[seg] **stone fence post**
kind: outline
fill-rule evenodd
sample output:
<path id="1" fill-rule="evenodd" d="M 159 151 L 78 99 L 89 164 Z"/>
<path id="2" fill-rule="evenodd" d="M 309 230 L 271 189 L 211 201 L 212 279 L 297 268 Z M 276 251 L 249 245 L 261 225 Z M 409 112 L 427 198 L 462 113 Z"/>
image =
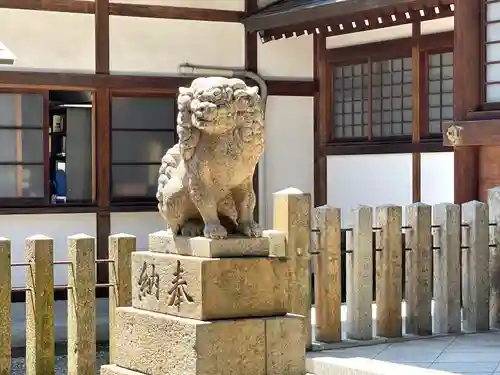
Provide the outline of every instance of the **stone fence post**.
<path id="1" fill-rule="evenodd" d="M 128 234 L 118 234 L 109 236 L 109 281 L 110 285 L 109 290 L 109 335 L 110 341 L 109 346 L 110 350 L 109 355 L 110 359 L 110 363 L 114 363 L 114 350 L 115 346 L 113 340 L 117 337 L 116 330 L 116 309 L 119 307 L 132 306 L 132 287 L 131 283 L 132 277 L 131 272 L 131 258 L 132 252 L 136 251 L 136 237 Z"/>
<path id="2" fill-rule="evenodd" d="M 433 265 L 432 234 L 431 226 L 432 216 L 431 206 L 421 203 L 416 203 L 406 207 L 406 226 L 411 228 L 406 233 L 406 243 L 405 247 L 409 250 L 406 254 L 405 263 L 406 281 L 405 285 L 406 289 L 406 333 L 417 335 L 432 335 L 432 316 L 431 312 L 432 294 L 432 269 Z"/>
<path id="3" fill-rule="evenodd" d="M 341 213 L 339 208 L 334 208 L 326 206 L 321 206 L 314 210 L 315 225 L 319 231 L 319 236 L 318 253 L 316 261 L 315 286 L 316 340 L 327 343 L 340 342 L 341 338 L 341 238 Z"/>
<path id="4" fill-rule="evenodd" d="M 26 300 L 26 375 L 49 375 L 54 374 L 55 356 L 54 323 L 54 289 L 53 256 L 53 239 L 42 235 L 26 238 L 25 261 L 29 264 L 26 268 L 26 283 L 27 287 Z"/>
<path id="5" fill-rule="evenodd" d="M 496 329 L 500 329 L 500 187 L 496 187 L 488 190 L 489 217 L 489 221 L 496 224 L 492 231 L 493 237 L 492 241 L 496 246 L 490 249 L 489 269 L 490 279 L 490 311 L 489 315 L 490 327 Z"/>
<path id="6" fill-rule="evenodd" d="M 351 236 L 352 249 L 352 254 L 348 254 L 346 260 L 347 314 L 347 337 L 351 339 L 360 340 L 368 340 L 373 338 L 373 320 L 372 316 L 373 284 L 373 213 L 372 207 L 366 206 L 358 206 L 352 213 L 352 221 Z"/>
<path id="7" fill-rule="evenodd" d="M 380 229 L 377 235 L 379 239 L 377 246 L 376 259 L 376 299 L 377 309 L 376 320 L 377 324 L 376 331 L 378 336 L 390 338 L 398 337 L 402 337 L 402 319 L 401 315 L 402 295 L 402 258 L 403 254 L 401 246 L 402 242 L 402 210 L 401 206 L 387 205 L 376 208 L 376 216 L 377 220 L 376 225 Z"/>
<path id="8" fill-rule="evenodd" d="M 433 206 L 433 224 L 436 228 L 436 240 L 434 244 L 438 247 L 434 253 L 434 287 L 435 309 L 434 313 L 435 325 L 435 333 L 461 333 L 460 279 L 460 248 L 461 244 L 460 237 L 461 230 L 460 209 L 460 205 L 443 203 Z"/>
<path id="9" fill-rule="evenodd" d="M 95 238 L 84 234 L 68 237 L 68 257 L 70 262 L 68 270 L 68 375 L 84 375 L 91 374 L 95 371 L 96 361 L 96 302 L 95 289 L 96 275 L 95 252 Z"/>
<path id="10" fill-rule="evenodd" d="M 11 374 L 11 241 L 5 238 L 0 238 L 0 333 L 0 374 Z"/>
<path id="11" fill-rule="evenodd" d="M 289 285 L 288 289 L 289 297 L 289 312 L 304 316 L 304 320 L 306 348 L 312 348 L 311 303 L 310 255 L 311 239 L 311 197 L 309 193 L 304 193 L 297 189 L 291 188 L 274 193 L 274 229 L 286 234 L 287 244 L 287 254 L 289 265 Z"/>

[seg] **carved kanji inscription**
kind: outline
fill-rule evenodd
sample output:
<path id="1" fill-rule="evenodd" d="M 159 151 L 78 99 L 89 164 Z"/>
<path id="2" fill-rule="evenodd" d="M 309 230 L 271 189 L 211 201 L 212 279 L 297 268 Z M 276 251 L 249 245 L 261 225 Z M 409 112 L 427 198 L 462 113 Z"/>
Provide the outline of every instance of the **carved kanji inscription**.
<path id="1" fill-rule="evenodd" d="M 150 264 L 148 268 L 148 262 L 144 262 L 142 268 L 140 276 L 138 281 L 139 287 L 139 300 L 141 300 L 147 295 L 153 295 L 153 288 L 155 292 L 154 295 L 159 302 L 159 274 L 156 272 L 154 264 Z"/>
<path id="2" fill-rule="evenodd" d="M 175 270 L 173 274 L 175 276 L 171 282 L 172 285 L 168 291 L 169 298 L 168 301 L 168 306 L 180 308 L 180 305 L 184 303 L 193 303 L 193 298 L 189 294 L 187 288 L 187 282 L 184 278 L 184 269 L 181 264 L 182 263 L 177 259 Z"/>

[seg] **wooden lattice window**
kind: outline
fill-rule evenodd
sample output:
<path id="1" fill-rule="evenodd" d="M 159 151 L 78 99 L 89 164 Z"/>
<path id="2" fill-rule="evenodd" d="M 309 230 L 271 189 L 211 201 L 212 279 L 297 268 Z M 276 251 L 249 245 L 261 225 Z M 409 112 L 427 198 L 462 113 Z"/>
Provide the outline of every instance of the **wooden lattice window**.
<path id="1" fill-rule="evenodd" d="M 334 138 L 348 140 L 359 139 L 410 136 L 412 132 L 412 64 L 411 57 L 349 65 L 336 67 L 334 71 L 334 114 L 333 118 Z"/>
<path id="2" fill-rule="evenodd" d="M 410 57 L 407 58 L 394 59 L 378 62 L 373 62 L 372 67 L 372 96 L 373 100 L 372 121 L 372 131 L 373 137 L 385 137 L 411 135 L 412 131 L 412 61 Z"/>
<path id="3" fill-rule="evenodd" d="M 335 68 L 334 121 L 334 134 L 336 139 L 343 138 L 360 138 L 368 136 L 368 129 L 369 107 L 368 99 L 369 81 L 369 74 L 368 63 L 363 64 L 351 65 Z"/>
<path id="4" fill-rule="evenodd" d="M 500 0 L 486 0 L 485 14 L 486 20 L 485 31 L 485 91 L 485 103 L 500 102 Z"/>
<path id="5" fill-rule="evenodd" d="M 441 134 L 443 121 L 444 122 L 453 120 L 453 52 L 446 53 L 430 54 L 428 57 L 428 102 L 429 110 L 428 114 L 429 126 L 429 134 Z"/>

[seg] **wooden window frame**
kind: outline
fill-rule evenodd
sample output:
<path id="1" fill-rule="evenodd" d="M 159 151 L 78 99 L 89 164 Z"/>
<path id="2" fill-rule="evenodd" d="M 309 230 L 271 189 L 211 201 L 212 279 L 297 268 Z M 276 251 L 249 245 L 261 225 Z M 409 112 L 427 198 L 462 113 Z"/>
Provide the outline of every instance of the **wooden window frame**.
<path id="1" fill-rule="evenodd" d="M 332 155 L 353 154 L 416 152 L 430 152 L 449 151 L 449 148 L 442 146 L 442 134 L 429 134 L 428 127 L 428 113 L 429 109 L 428 100 L 428 56 L 432 54 L 453 52 L 453 32 L 441 32 L 443 33 L 432 34 L 353 46 L 326 50 L 324 64 L 327 64 L 327 73 L 330 80 L 331 94 L 330 106 L 333 106 L 334 84 L 334 71 L 337 66 L 350 65 L 369 62 L 369 69 L 371 75 L 371 62 L 412 57 L 412 51 L 415 46 L 419 51 L 419 72 L 418 77 L 420 84 L 415 84 L 415 74 L 413 82 L 413 95 L 418 95 L 425 100 L 420 100 L 420 108 L 412 108 L 413 112 L 418 109 L 420 116 L 418 124 L 413 123 L 413 130 L 418 133 L 418 137 L 412 136 L 403 136 L 352 138 L 335 139 L 333 135 L 333 108 L 330 108 L 330 120 L 326 143 L 324 147 L 326 154 Z M 369 88 L 369 104 L 371 108 L 371 92 Z M 371 116 L 368 115 L 369 127 L 371 127 Z"/>
<path id="2" fill-rule="evenodd" d="M 489 64 L 500 63 L 500 61 L 496 61 L 488 62 L 486 57 L 488 44 L 496 44 L 500 46 L 500 42 L 497 41 L 492 43 L 487 42 L 486 38 L 487 36 L 487 28 L 488 24 L 500 23 L 500 20 L 489 22 L 487 20 L 487 3 L 500 3 L 500 0 L 483 0 L 481 3 L 481 7 L 480 11 L 481 15 L 480 34 L 480 64 L 481 94 L 480 101 L 482 104 L 480 110 L 485 111 L 500 111 L 500 100 L 496 102 L 487 102 L 487 86 L 493 84 L 499 84 L 499 81 L 491 82 L 487 82 L 487 68 Z"/>
<path id="3" fill-rule="evenodd" d="M 121 163 L 122 162 L 116 163 L 112 161 L 112 139 L 114 131 L 121 131 L 116 129 L 113 129 L 112 124 L 113 119 L 111 114 L 112 110 L 110 108 L 110 166 L 109 170 L 110 182 L 110 205 L 118 209 L 125 208 L 130 206 L 156 209 L 158 203 L 156 197 L 152 196 L 146 197 L 117 197 L 113 196 L 113 179 L 112 175 L 113 166 L 118 165 L 130 166 L 139 165 L 154 165 L 162 162 L 160 160 L 156 163 L 133 162 Z M 142 99 L 153 98 L 159 98 L 176 100 L 176 95 L 171 90 L 154 92 L 127 90 L 111 90 L 110 95 L 110 106 L 112 106 L 113 98 L 138 98 Z M 162 129 L 166 132 L 173 132 L 174 136 L 174 143 L 172 146 L 178 141 L 178 136 L 176 130 L 177 106 L 175 105 L 172 121 L 175 126 L 171 129 Z M 122 131 L 146 131 L 144 132 L 163 131 L 160 129 L 127 129 Z"/>
<path id="4" fill-rule="evenodd" d="M 37 94 L 43 96 L 43 121 L 42 125 L 43 137 L 43 163 L 25 163 L 29 165 L 43 165 L 44 171 L 44 196 L 35 198 L 23 198 L 25 197 L 8 198 L 0 197 L 0 211 L 21 208 L 30 208 L 43 209 L 49 212 L 74 212 L 76 207 L 76 212 L 87 212 L 89 207 L 96 207 L 96 191 L 95 146 L 95 122 L 92 123 L 93 142 L 92 149 L 92 200 L 89 202 L 73 202 L 61 204 L 52 204 L 51 199 L 50 176 L 50 151 L 49 147 L 50 137 L 50 125 L 49 92 L 54 90 L 73 91 L 89 91 L 93 92 L 92 89 L 86 88 L 65 87 L 29 86 L 10 86 L 0 85 L 0 93 L 5 94 Z M 14 163 L 0 163 L 3 165 L 14 165 Z"/>

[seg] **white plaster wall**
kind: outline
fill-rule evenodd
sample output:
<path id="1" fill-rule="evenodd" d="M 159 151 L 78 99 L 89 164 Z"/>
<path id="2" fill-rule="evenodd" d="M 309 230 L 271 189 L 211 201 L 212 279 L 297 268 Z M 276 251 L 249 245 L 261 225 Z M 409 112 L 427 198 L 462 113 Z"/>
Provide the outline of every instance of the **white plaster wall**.
<path id="1" fill-rule="evenodd" d="M 268 102 L 266 117 L 266 149 L 261 168 L 260 179 L 261 198 L 260 205 L 260 220 L 262 225 L 267 228 L 272 227 L 273 219 L 273 193 L 289 187 L 293 187 L 312 194 L 314 189 L 313 156 L 313 97 L 293 97 L 271 96 Z"/>
<path id="2" fill-rule="evenodd" d="M 94 16 L 89 14 L 77 14 L 58 12 L 46 12 L 26 10 L 0 9 L 0 39 L 12 52 L 17 58 L 14 65 L 0 66 L 1 70 L 9 70 L 46 71 L 63 72 L 83 72 L 87 73 L 95 71 L 95 57 Z"/>
<path id="3" fill-rule="evenodd" d="M 136 241 L 137 249 L 144 250 L 148 248 L 148 235 L 157 231 L 164 230 L 165 226 L 164 222 L 158 212 L 135 212 L 131 213 L 111 213 L 110 219 L 111 225 L 111 234 L 115 234 L 124 233 L 136 236 Z"/>
<path id="4" fill-rule="evenodd" d="M 387 204 L 406 205 L 412 203 L 412 154 L 378 154 L 376 155 L 336 155 L 327 157 L 327 205 L 341 208 L 343 226 L 348 224 L 351 210 L 359 205 L 377 206 Z"/>
<path id="5" fill-rule="evenodd" d="M 96 215 L 93 213 L 86 214 L 44 214 L 22 215 L 0 215 L 0 237 L 4 237 L 11 240 L 11 258 L 13 263 L 18 262 L 24 262 L 25 239 L 28 237 L 41 234 L 54 239 L 54 261 L 67 260 L 67 237 L 82 233 L 96 237 Z M 54 279 L 55 285 L 66 285 L 68 272 L 67 265 L 54 265 Z M 16 267 L 12 269 L 12 283 L 13 287 L 21 287 L 25 286 L 25 267 Z"/>
<path id="6" fill-rule="evenodd" d="M 454 202 L 454 152 L 439 152 L 437 153 L 425 153 L 421 154 L 421 196 L 422 202 L 429 204 L 435 204 L 447 202 Z"/>
<path id="7" fill-rule="evenodd" d="M 243 68 L 245 61 L 245 33 L 243 24 L 231 23 L 142 18 L 110 16 L 110 71 L 115 74 L 174 75 L 178 74 L 178 65 L 184 63 L 197 64 L 228 68 Z"/>
<path id="8" fill-rule="evenodd" d="M 412 24 L 406 24 L 397 26 L 396 26 L 348 34 L 328 37 L 326 41 L 326 45 L 328 49 L 346 47 L 356 45 L 372 43 L 403 38 L 411 37 L 412 33 Z M 422 26 L 421 30 L 422 34 L 430 34 L 450 31 L 454 29 L 454 16 L 445 18 L 427 21 L 422 22 Z"/>
<path id="9" fill-rule="evenodd" d="M 327 156 L 327 203 L 332 206 L 341 208 L 343 225 L 348 223 L 350 211 L 358 205 L 368 205 L 373 207 L 386 204 L 407 205 L 412 203 L 412 154 L 379 154 L 375 155 L 357 155 Z M 432 205 L 445 202 L 454 202 L 453 157 L 453 152 L 421 153 L 421 194 L 422 202 Z"/>
<path id="10" fill-rule="evenodd" d="M 281 79 L 298 79 L 313 80 L 314 68 L 313 36 L 309 35 L 295 38 L 282 39 L 265 43 L 257 42 L 258 48 L 258 70 L 259 74 L 266 78 L 271 77 Z"/>
<path id="11" fill-rule="evenodd" d="M 112 3 L 122 3 L 144 5 L 152 5 L 171 6 L 182 7 L 199 8 L 214 9 L 225 10 L 244 11 L 245 7 L 245 0 L 111 0 Z"/>

